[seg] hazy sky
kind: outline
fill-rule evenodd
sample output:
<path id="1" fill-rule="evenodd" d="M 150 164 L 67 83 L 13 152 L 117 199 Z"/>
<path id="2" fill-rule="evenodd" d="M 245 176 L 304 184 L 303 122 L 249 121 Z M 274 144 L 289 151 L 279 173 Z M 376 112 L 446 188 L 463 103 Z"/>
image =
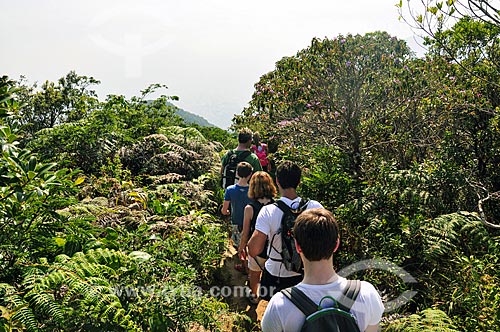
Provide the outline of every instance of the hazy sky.
<path id="1" fill-rule="evenodd" d="M 251 98 L 253 86 L 262 75 L 274 69 L 275 63 L 283 57 L 292 55 L 308 46 L 313 37 L 333 38 L 340 34 L 362 34 L 379 30 L 412 42 L 414 34 L 405 23 L 399 21 L 395 0 L 285 0 L 161 0 L 154 1 L 68 0 L 0 0 L 1 15 L 0 24 L 0 74 L 16 79 L 24 74 L 30 82 L 54 81 L 73 70 L 81 75 L 92 76 L 102 82 L 96 89 L 102 100 L 108 94 L 137 95 L 151 83 L 162 83 L 169 87 L 163 94 L 180 96 L 180 101 L 175 104 L 186 110 L 204 117 L 210 122 L 223 128 L 228 127 L 234 114 L 239 114 Z"/>

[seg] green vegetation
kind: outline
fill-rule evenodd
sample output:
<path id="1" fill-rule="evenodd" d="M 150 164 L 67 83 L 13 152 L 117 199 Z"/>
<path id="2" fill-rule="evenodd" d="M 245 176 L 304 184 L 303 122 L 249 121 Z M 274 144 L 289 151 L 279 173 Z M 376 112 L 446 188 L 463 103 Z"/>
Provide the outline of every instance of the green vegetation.
<path id="1" fill-rule="evenodd" d="M 417 283 L 406 283 L 394 273 L 369 269 L 355 275 L 376 284 L 386 301 L 394 300 L 405 291 L 415 291 L 417 295 L 385 320 L 384 325 L 389 331 L 436 330 L 495 331 L 500 328 L 498 316 L 499 297 L 491 291 L 500 284 L 500 275 L 494 266 L 498 263 L 500 213 L 498 206 L 500 152 L 498 83 L 499 29 L 490 23 L 464 17 L 448 30 L 443 29 L 427 40 L 429 52 L 424 59 L 415 58 L 403 41 L 382 32 L 359 35 L 341 35 L 333 39 L 314 39 L 309 47 L 277 62 L 275 70 L 262 76 L 248 107 L 233 119 L 233 130 L 246 126 L 258 131 L 272 145 L 274 162 L 292 158 L 307 170 L 300 189 L 302 196 L 316 198 L 335 213 L 342 227 L 342 244 L 334 264 L 340 269 L 366 259 L 377 258 L 396 264 L 416 279 Z M 439 321 L 434 325 L 425 323 L 431 318 Z M 444 51 L 455 51 L 453 58 Z M 484 200 L 486 204 L 482 210 L 479 205 Z"/>
<path id="2" fill-rule="evenodd" d="M 500 274 L 498 268 L 500 253 L 500 142 L 499 27 L 494 19 L 464 14 L 448 29 L 443 22 L 456 2 L 430 4 L 425 13 L 443 24 L 430 31 L 423 16 L 413 16 L 420 27 L 430 32 L 426 42 L 430 49 L 424 58 L 416 58 L 403 41 L 382 32 L 312 40 L 310 46 L 278 61 L 274 70 L 261 76 L 248 107 L 233 119 L 232 132 L 183 121 L 171 95 L 148 100 L 152 92 L 166 88 L 156 83 L 130 99 L 112 94 L 101 102 L 91 87 L 100 81 L 71 72 L 57 82 L 46 82 L 39 87 L 4 77 L 0 78 L 0 281 L 0 331 L 209 331 L 246 330 L 245 318 L 228 306 L 222 297 L 210 296 L 209 287 L 227 283 L 221 264 L 227 244 L 227 228 L 217 212 L 222 199 L 218 181 L 221 154 L 236 144 L 234 131 L 244 126 L 258 131 L 270 147 L 273 163 L 292 159 L 304 167 L 304 178 L 299 189 L 302 196 L 318 200 L 335 213 L 342 228 L 342 245 L 334 260 L 338 271 L 362 260 L 376 258 L 402 268 L 417 281 L 408 283 L 395 270 L 370 268 L 349 276 L 369 280 L 380 290 L 387 304 L 408 290 L 417 294 L 385 316 L 383 326 L 385 331 L 500 331 Z"/>

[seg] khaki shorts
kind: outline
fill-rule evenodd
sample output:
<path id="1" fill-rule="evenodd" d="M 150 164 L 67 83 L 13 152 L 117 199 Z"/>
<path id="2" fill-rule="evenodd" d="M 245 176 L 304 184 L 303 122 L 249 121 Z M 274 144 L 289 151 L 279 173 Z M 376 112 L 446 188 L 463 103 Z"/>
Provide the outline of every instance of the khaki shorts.
<path id="1" fill-rule="evenodd" d="M 248 257 L 248 267 L 251 271 L 255 271 L 259 272 L 263 270 L 265 263 L 267 259 L 257 256 L 255 257 Z"/>

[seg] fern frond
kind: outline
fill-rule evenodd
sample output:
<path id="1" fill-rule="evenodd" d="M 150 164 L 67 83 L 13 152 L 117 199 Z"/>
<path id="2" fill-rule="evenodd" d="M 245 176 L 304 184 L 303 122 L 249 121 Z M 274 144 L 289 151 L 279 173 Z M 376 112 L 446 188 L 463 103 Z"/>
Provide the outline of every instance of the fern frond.
<path id="1" fill-rule="evenodd" d="M 6 284 L 0 284 L 0 290 L 3 290 L 5 292 L 3 301 L 12 312 L 11 321 L 18 322 L 23 325 L 24 329 L 29 332 L 35 332 L 39 331 L 37 321 L 33 312 L 29 305 L 22 297 L 18 295 L 17 290 L 13 286 Z"/>
<path id="2" fill-rule="evenodd" d="M 467 256 L 471 254 L 478 255 L 486 253 L 491 244 L 492 240 L 488 232 L 475 214 L 460 212 L 446 215 L 442 215 L 421 226 L 421 230 L 424 235 L 424 253 L 427 259 L 433 261 L 441 261 L 444 257 L 448 258 L 457 255 L 461 255 L 465 254 Z"/>
<path id="3" fill-rule="evenodd" d="M 76 309 L 84 313 L 82 319 L 89 321 L 96 321 L 111 324 L 117 324 L 121 327 L 130 330 L 139 330 L 138 326 L 126 315 L 119 298 L 115 295 L 112 286 L 106 277 L 119 275 L 120 268 L 125 267 L 133 261 L 123 253 L 107 249 L 95 249 L 86 253 L 78 252 L 71 258 L 66 255 L 57 256 L 53 264 L 44 263 L 35 266 L 23 281 L 23 286 L 27 293 L 22 297 L 12 297 L 12 306 L 20 306 L 20 310 L 16 313 L 23 324 L 30 327 L 34 331 L 38 323 L 36 317 L 48 317 L 60 326 L 64 326 L 68 311 Z M 3 287 L 12 293 L 14 288 Z M 115 317 L 120 317 L 120 321 L 115 321 Z"/>
<path id="4" fill-rule="evenodd" d="M 444 311 L 432 308 L 424 309 L 420 314 L 414 314 L 410 316 L 398 319 L 390 323 L 384 331 L 389 332 L 419 332 L 423 331 L 430 332 L 457 332 L 459 331 L 454 325 L 452 321 Z"/>
<path id="5" fill-rule="evenodd" d="M 37 313 L 41 313 L 46 315 L 58 323 L 62 322 L 64 319 L 64 314 L 61 307 L 55 302 L 53 294 L 54 293 L 50 294 L 46 292 L 40 292 L 37 290 L 32 290 L 26 294 L 24 298 L 29 302 L 31 306 Z"/>
<path id="6" fill-rule="evenodd" d="M 185 140 L 197 140 L 202 142 L 206 142 L 207 140 L 200 131 L 193 127 L 188 127 L 170 126 L 168 127 L 160 128 L 158 133 L 164 134 L 168 139 L 174 141 L 181 142 Z"/>

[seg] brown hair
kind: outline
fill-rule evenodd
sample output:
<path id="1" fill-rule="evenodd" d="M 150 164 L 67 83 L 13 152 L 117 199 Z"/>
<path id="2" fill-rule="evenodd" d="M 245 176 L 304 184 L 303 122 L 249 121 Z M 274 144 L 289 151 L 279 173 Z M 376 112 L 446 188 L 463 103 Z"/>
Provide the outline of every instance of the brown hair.
<path id="1" fill-rule="evenodd" d="M 278 167 L 276 171 L 276 176 L 279 182 L 280 186 L 284 189 L 292 188 L 296 189 L 300 183 L 301 175 L 301 170 L 298 165 L 291 161 L 283 161 Z"/>
<path id="2" fill-rule="evenodd" d="M 252 131 L 248 128 L 244 128 L 240 130 L 238 136 L 238 142 L 241 143 L 246 143 L 252 140 L 253 136 L 253 135 Z"/>
<path id="3" fill-rule="evenodd" d="M 248 197 L 251 199 L 256 200 L 260 198 L 272 198 L 276 196 L 277 190 L 275 186 L 272 178 L 267 172 L 263 171 L 256 171 L 252 176 L 250 180 L 249 186 Z"/>
<path id="4" fill-rule="evenodd" d="M 261 144 L 260 141 L 260 135 L 258 131 L 257 131 L 253 133 L 253 142 L 255 145 L 259 145 Z"/>
<path id="5" fill-rule="evenodd" d="M 253 171 L 253 167 L 247 162 L 243 162 L 245 161 L 238 163 L 236 171 L 237 176 L 241 178 L 244 178 L 249 176 Z"/>
<path id="6" fill-rule="evenodd" d="M 338 224 L 332 213 L 324 208 L 313 208 L 305 211 L 300 214 L 295 221 L 293 230 L 294 236 L 304 255 L 309 261 L 318 261 L 324 259 L 329 259 L 333 254 L 336 247 L 339 236 Z"/>

